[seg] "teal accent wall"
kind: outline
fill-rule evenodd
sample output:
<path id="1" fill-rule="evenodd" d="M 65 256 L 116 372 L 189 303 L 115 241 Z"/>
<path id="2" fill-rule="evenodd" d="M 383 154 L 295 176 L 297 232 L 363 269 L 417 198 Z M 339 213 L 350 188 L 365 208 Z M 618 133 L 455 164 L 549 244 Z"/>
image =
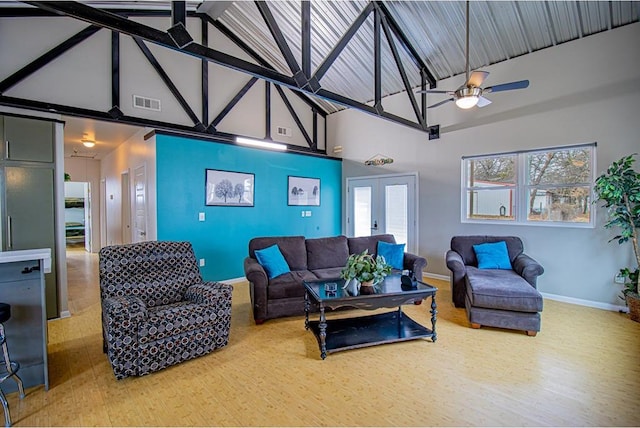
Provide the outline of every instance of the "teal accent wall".
<path id="1" fill-rule="evenodd" d="M 200 269 L 205 280 L 220 280 L 244 277 L 243 262 L 248 253 L 248 243 L 251 238 L 260 236 L 301 235 L 312 238 L 339 235 L 341 231 L 341 160 L 256 149 L 233 145 L 159 134 L 156 137 L 157 177 L 157 240 L 186 240 L 192 243 L 197 257 L 206 259 L 206 265 Z M 205 169 L 213 169 L 251 173 L 255 174 L 254 207 L 205 206 Z M 287 184 L 289 175 L 320 178 L 320 206 L 287 206 Z M 205 212 L 205 222 L 200 222 L 197 216 L 201 212 Z M 311 212 L 311 217 L 301 217 L 302 210 Z"/>

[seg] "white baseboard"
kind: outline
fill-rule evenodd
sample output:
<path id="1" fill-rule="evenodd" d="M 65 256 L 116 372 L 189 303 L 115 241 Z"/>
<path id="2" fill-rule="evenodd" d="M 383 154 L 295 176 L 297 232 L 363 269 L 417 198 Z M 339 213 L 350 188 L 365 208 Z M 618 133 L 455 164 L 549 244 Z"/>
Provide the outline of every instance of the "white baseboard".
<path id="1" fill-rule="evenodd" d="M 541 293 L 542 297 L 547 299 L 557 301 L 589 307 L 606 310 L 620 312 L 628 312 L 628 307 L 621 305 L 617 305 L 593 301 L 558 295 L 546 293 Z"/>
<path id="2" fill-rule="evenodd" d="M 60 313 L 60 317 L 58 318 L 67 318 L 71 317 L 71 315 L 70 311 L 66 310 L 68 311 L 61 311 Z"/>
<path id="3" fill-rule="evenodd" d="M 423 278 L 429 278 L 441 280 L 449 281 L 450 279 L 449 275 L 444 275 L 427 272 L 423 272 Z"/>
<path id="4" fill-rule="evenodd" d="M 220 280 L 216 282 L 221 282 L 231 284 L 239 283 L 248 281 L 246 277 L 242 277 L 235 278 Z"/>

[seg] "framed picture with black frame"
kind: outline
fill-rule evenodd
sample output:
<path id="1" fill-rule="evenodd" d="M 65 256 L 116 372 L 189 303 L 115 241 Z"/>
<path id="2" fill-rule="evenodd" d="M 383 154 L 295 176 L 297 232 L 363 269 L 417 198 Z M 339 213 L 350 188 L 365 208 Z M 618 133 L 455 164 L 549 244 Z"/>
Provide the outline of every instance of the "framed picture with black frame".
<path id="1" fill-rule="evenodd" d="M 321 182 L 319 178 L 315 178 L 292 176 L 288 176 L 288 184 L 287 188 L 288 202 L 288 206 L 320 206 L 320 188 Z"/>
<path id="2" fill-rule="evenodd" d="M 250 173 L 229 171 L 210 169 L 205 169 L 205 204 L 208 206 L 231 206 L 254 207 L 254 174 Z"/>

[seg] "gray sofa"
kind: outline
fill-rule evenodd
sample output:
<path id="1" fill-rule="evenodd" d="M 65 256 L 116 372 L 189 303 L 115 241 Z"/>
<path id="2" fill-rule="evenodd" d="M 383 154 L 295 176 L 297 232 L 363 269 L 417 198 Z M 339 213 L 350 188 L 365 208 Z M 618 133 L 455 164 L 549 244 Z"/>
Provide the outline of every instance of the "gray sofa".
<path id="1" fill-rule="evenodd" d="M 365 237 L 349 238 L 342 236 L 308 239 L 302 236 L 258 237 L 249 241 L 249 255 L 244 262 L 245 275 L 250 283 L 250 295 L 255 323 L 260 324 L 269 319 L 304 314 L 304 292 L 303 281 L 338 278 L 350 254 L 360 253 L 366 249 L 372 254 L 376 253 L 378 240 L 395 244 L 395 236 L 388 234 Z M 255 251 L 269 247 L 276 243 L 292 271 L 269 280 L 267 274 L 256 258 Z M 412 254 L 404 253 L 403 268 L 414 272 L 416 278 L 421 279 L 423 270 L 427 264 L 426 259 Z"/>
<path id="2" fill-rule="evenodd" d="M 537 290 L 537 277 L 544 272 L 543 267 L 530 257 L 523 253 L 523 244 L 520 238 L 512 236 L 456 236 L 451 239 L 451 248 L 446 254 L 446 263 L 451 272 L 451 287 L 453 302 L 456 307 L 465 307 L 472 327 L 479 329 L 481 325 L 526 331 L 528 335 L 534 336 L 540 329 L 540 313 L 543 307 L 543 298 Z M 473 245 L 498 242 L 505 241 L 510 261 L 513 269 L 479 269 Z"/>

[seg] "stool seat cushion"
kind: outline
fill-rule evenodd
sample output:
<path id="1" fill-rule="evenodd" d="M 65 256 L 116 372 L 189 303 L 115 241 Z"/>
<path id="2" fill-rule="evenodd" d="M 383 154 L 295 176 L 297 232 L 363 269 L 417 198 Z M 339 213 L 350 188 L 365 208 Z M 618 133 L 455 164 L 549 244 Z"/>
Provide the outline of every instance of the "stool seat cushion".
<path id="1" fill-rule="evenodd" d="M 485 308 L 524 312 L 538 312 L 543 310 L 543 300 L 541 294 L 522 277 L 512 270 L 485 270 L 467 266 L 467 293 L 469 301 L 473 306 Z"/>
<path id="2" fill-rule="evenodd" d="M 11 316 L 11 307 L 9 304 L 5 303 L 0 303 L 0 323 L 3 323 L 9 320 Z"/>

